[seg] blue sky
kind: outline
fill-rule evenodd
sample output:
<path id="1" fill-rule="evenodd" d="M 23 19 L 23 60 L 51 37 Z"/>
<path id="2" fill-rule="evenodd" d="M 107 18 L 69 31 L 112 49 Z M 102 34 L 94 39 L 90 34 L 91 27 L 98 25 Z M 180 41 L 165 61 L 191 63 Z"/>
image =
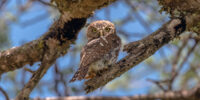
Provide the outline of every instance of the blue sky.
<path id="1" fill-rule="evenodd" d="M 20 23 L 23 23 L 31 19 L 46 13 L 47 9 L 40 5 L 40 4 L 36 3 L 34 7 L 22 14 L 17 22 L 10 24 L 10 36 L 12 47 L 15 46 L 19 46 L 23 44 L 36 39 L 43 35 L 48 29 L 51 25 L 55 18 L 49 17 L 48 17 L 33 24 L 30 24 L 26 26 Z M 144 94 L 148 92 L 149 86 L 155 86 L 145 81 L 148 78 L 153 78 L 155 79 L 160 77 L 158 73 L 146 73 L 146 76 L 141 79 L 136 77 L 136 81 L 131 82 L 132 86 L 129 91 L 124 92 L 123 89 L 119 88 L 117 90 L 110 92 L 109 89 L 103 89 L 102 91 L 98 90 L 93 93 L 89 94 L 89 96 L 94 95 L 92 96 L 99 95 L 121 96 L 139 94 Z M 110 16 L 112 21 L 114 22 L 123 18 L 129 13 L 129 9 L 124 3 L 120 3 L 117 7 L 113 7 L 110 12 L 111 12 Z M 121 28 L 128 32 L 149 34 L 137 20 L 129 23 L 123 27 Z M 42 87 L 43 95 L 34 90 L 31 94 L 31 97 L 35 97 L 39 96 L 42 97 L 48 97 L 57 96 L 53 93 L 49 92 L 49 88 L 45 87 Z M 11 91 L 12 86 L 16 86 L 4 78 L 3 77 L 0 83 L 0 86 L 5 87 L 9 87 L 7 88 L 3 88 L 7 91 Z M 60 66 L 64 68 L 67 64 L 69 60 L 68 56 L 71 54 L 67 54 L 66 56 L 59 58 Z M 106 9 L 104 8 L 96 11 L 94 16 L 98 16 L 99 19 L 103 19 L 106 20 L 105 14 L 104 10 Z M 136 71 L 141 71 L 141 72 L 147 69 L 144 64 L 139 64 L 138 66 L 129 71 L 129 73 L 133 73 Z M 51 68 L 50 68 L 42 80 L 48 80 L 48 82 L 51 82 L 53 70 L 55 69 Z M 9 11 L 15 14 L 17 14 L 14 10 L 16 7 L 14 0 L 8 5 L 10 6 Z M 152 30 L 154 31 L 154 30 L 158 29 L 161 24 L 162 23 L 157 23 L 152 26 L 153 25 L 150 25 Z M 127 42 L 128 42 L 140 39 L 142 38 L 139 38 L 132 37 L 127 40 Z M 81 84 L 84 82 L 75 82 L 77 83 L 72 83 L 68 85 L 71 86 Z M 79 33 L 79 38 L 83 36 L 85 32 L 84 28 L 81 33 L 80 35 Z M 144 19 L 146 18 L 144 13 L 140 12 L 139 13 Z M 26 80 L 28 80 L 31 76 L 32 75 L 28 74 L 27 73 Z M 10 97 L 14 98 L 16 96 L 11 93 L 9 93 Z M 17 75 L 16 77 L 19 82 L 18 78 L 20 79 L 21 75 Z M 2 100 L 3 97 L 1 93 L 0 95 L 0 99 Z M 78 39 L 77 41 L 78 43 L 82 40 Z M 88 18 L 88 22 L 92 21 Z M 120 80 L 121 76 L 119 78 L 115 80 Z M 23 69 L 16 71 L 19 72 Z M 121 54 L 122 57 L 125 54 Z M 21 88 L 23 87 L 19 87 L 19 89 Z M 62 86 L 60 89 L 62 90 Z M 156 55 L 158 55 L 157 52 Z M 77 66 L 79 65 L 74 65 Z M 6 75 L 5 73 L 4 76 Z"/>

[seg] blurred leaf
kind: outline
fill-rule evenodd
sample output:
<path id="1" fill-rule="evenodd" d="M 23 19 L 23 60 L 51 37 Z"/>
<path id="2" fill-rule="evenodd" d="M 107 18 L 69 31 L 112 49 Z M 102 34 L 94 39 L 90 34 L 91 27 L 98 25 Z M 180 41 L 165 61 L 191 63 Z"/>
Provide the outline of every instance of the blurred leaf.
<path id="1" fill-rule="evenodd" d="M 7 25 L 3 19 L 0 19 L 0 50 L 2 50 L 7 49 L 5 48 L 9 46 L 9 41 L 8 37 L 9 35 L 8 31 L 9 29 Z"/>

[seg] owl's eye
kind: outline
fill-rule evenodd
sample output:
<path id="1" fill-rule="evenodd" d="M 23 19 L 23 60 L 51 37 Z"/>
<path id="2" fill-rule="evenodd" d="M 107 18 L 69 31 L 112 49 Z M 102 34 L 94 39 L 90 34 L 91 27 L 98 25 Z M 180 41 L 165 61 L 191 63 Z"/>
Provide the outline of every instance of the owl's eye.
<path id="1" fill-rule="evenodd" d="M 96 33 L 94 32 L 97 32 L 97 29 L 93 28 L 92 31 L 92 32 Z"/>
<path id="2" fill-rule="evenodd" d="M 109 27 L 106 27 L 105 29 L 108 33 L 111 29 Z"/>

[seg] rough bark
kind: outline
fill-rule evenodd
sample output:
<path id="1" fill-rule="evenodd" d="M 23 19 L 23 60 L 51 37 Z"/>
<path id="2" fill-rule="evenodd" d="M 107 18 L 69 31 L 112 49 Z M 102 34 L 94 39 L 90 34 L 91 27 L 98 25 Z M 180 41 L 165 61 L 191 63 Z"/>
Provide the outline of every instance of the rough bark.
<path id="1" fill-rule="evenodd" d="M 19 94 L 17 98 L 19 100 L 24 99 L 28 99 L 29 94 L 45 73 L 50 66 L 54 63 L 57 58 L 67 53 L 69 47 L 76 39 L 78 32 L 84 25 L 86 21 L 87 17 L 91 16 L 94 10 L 104 7 L 117 0 L 51 0 L 56 3 L 58 8 L 61 12 L 61 16 L 58 20 L 54 22 L 48 32 L 44 34 L 40 39 L 27 43 L 22 46 L 9 49 L 0 53 L 0 75 L 6 72 L 15 70 L 22 67 L 27 64 L 32 64 L 36 62 L 41 61 L 42 63 L 40 68 L 35 72 L 30 80 Z M 86 92 L 91 92 L 100 87 L 104 85 L 115 78 L 118 77 L 128 70 L 146 59 L 150 56 L 154 54 L 160 48 L 170 41 L 177 37 L 186 30 L 187 30 L 199 33 L 200 26 L 199 22 L 200 22 L 199 10 L 200 0 L 188 0 L 185 5 L 185 0 L 158 0 L 163 9 L 161 10 L 167 11 L 172 16 L 170 21 L 163 25 L 160 29 L 143 39 L 135 42 L 130 43 L 126 45 L 124 50 L 129 54 L 111 67 L 111 68 L 104 72 L 102 76 L 98 76 L 85 82 L 86 86 Z"/>
<path id="2" fill-rule="evenodd" d="M 165 24 L 157 31 L 152 34 L 141 40 L 130 43 L 126 45 L 125 44 L 124 51 L 125 51 L 129 54 L 128 55 L 112 66 L 100 76 L 96 76 L 96 77 L 89 80 L 85 82 L 86 86 L 85 90 L 86 90 L 87 93 L 91 92 L 96 89 L 103 86 L 110 81 L 121 75 L 133 67 L 149 57 L 150 56 L 154 54 L 157 50 L 166 44 L 171 40 L 172 40 L 178 36 L 184 31 L 185 31 L 186 26 L 186 22 L 184 18 L 180 19 L 176 18 L 171 20 Z"/>
<path id="3" fill-rule="evenodd" d="M 76 0 L 73 1 L 69 0 L 53 0 L 57 5 L 57 6 L 61 13 L 61 17 L 56 21 L 54 22 L 48 32 L 45 33 L 42 37 L 37 40 L 32 41 L 23 45 L 19 47 L 14 47 L 5 51 L 0 52 L 0 75 L 6 72 L 15 70 L 23 67 L 24 65 L 29 64 L 31 65 L 36 62 L 41 61 L 46 50 L 46 49 L 50 49 L 49 48 L 46 42 L 49 41 L 54 41 L 54 40 L 58 42 L 54 47 L 60 50 L 61 52 L 60 56 L 66 54 L 70 44 L 74 43 L 74 39 L 75 41 L 78 31 L 76 30 L 80 30 L 83 27 L 87 17 L 91 16 L 94 10 L 104 7 L 115 1 L 116 0 L 99 0 L 101 1 L 93 0 L 80 0 L 82 1 Z M 79 21 L 81 22 L 77 21 L 74 23 L 72 22 L 76 20 L 81 20 Z M 53 51 L 56 52 L 56 49 Z"/>
<path id="4" fill-rule="evenodd" d="M 180 12 L 183 10 L 178 10 L 180 11 L 178 14 L 173 12 L 174 9 L 169 9 L 173 11 L 169 11 L 171 15 L 171 20 L 165 24 L 158 30 L 145 38 L 141 40 L 130 43 L 126 45 L 125 45 L 124 49 L 125 47 L 124 51 L 127 51 L 128 55 L 112 66 L 111 67 L 111 68 L 106 71 L 100 76 L 96 76 L 96 77 L 85 82 L 86 86 L 85 89 L 87 94 L 88 93 L 93 91 L 96 89 L 105 85 L 109 82 L 117 77 L 118 77 L 133 67 L 146 59 L 150 56 L 154 54 L 160 48 L 166 44 L 170 41 L 177 37 L 183 32 L 187 29 L 187 31 L 200 32 L 196 29 L 195 31 L 194 28 L 195 26 L 196 28 L 199 24 L 200 20 L 200 15 L 188 13 L 186 13 Z M 168 1 L 171 2 L 167 5 L 173 5 L 174 2 L 182 1 L 180 0 L 172 1 L 168 0 L 165 0 L 167 3 Z M 179 6 L 180 5 L 182 5 L 180 3 L 185 3 L 183 2 L 179 2 Z M 160 4 L 162 4 L 163 1 L 160 1 Z M 194 3 L 196 3 L 200 4 L 198 1 Z M 165 5 L 163 5 L 163 8 L 165 8 Z M 190 0 L 192 1 L 196 1 L 196 0 Z M 177 16 L 180 18 L 175 18 Z M 196 6 L 194 7 L 198 7 L 200 6 Z"/>
<path id="5" fill-rule="evenodd" d="M 73 44 L 77 37 L 77 35 L 80 30 L 85 24 L 87 19 L 93 12 L 93 11 L 102 7 L 106 6 L 112 2 L 116 1 L 114 0 L 103 0 L 99 1 L 83 0 L 79 1 L 63 0 L 51 0 L 56 3 L 58 8 L 61 13 L 61 15 L 59 19 L 53 23 L 48 32 L 47 32 L 41 37 L 37 40 L 27 43 L 24 45 L 19 47 L 15 47 L 2 52 L 0 52 L 0 75 L 3 73 L 21 68 L 25 65 L 28 64 L 32 65 L 34 63 L 40 61 L 41 65 L 39 69 L 35 72 L 33 74 L 31 78 L 28 82 L 20 92 L 16 98 L 16 100 L 25 100 L 29 99 L 29 95 L 34 88 L 52 64 L 54 64 L 57 58 L 67 53 L 68 50 L 71 44 Z"/>
<path id="6" fill-rule="evenodd" d="M 66 23 L 64 23 L 62 29 L 58 28 L 61 24 L 57 23 L 54 23 L 55 26 L 52 26 L 52 28 L 50 28 L 50 32 L 53 32 L 48 34 L 41 38 L 43 42 L 40 44 L 43 52 L 41 53 L 41 57 L 43 58 L 40 58 L 41 64 L 40 68 L 35 72 L 34 71 L 33 75 L 29 81 L 20 92 L 17 97 L 16 100 L 27 100 L 30 93 L 40 80 L 46 72 L 51 65 L 55 63 L 56 59 L 57 58 L 62 55 L 66 53 L 68 48 L 69 48 L 69 45 L 74 42 L 77 36 L 78 31 L 83 27 L 86 21 L 86 18 L 82 18 L 82 19 L 77 18 L 71 20 Z M 53 29 L 55 28 L 59 30 L 57 30 Z M 63 21 L 59 21 L 57 22 L 61 22 Z"/>
<path id="7" fill-rule="evenodd" d="M 182 15 L 180 14 L 191 17 L 195 17 L 196 18 L 190 18 L 193 20 L 186 20 L 190 23 L 187 24 L 187 30 L 190 31 L 195 32 L 199 34 L 200 30 L 200 26 L 199 19 L 200 17 L 197 17 L 200 13 L 200 8 L 199 3 L 200 5 L 200 0 L 158 0 L 159 3 L 161 7 L 161 12 L 164 11 L 171 15 L 169 16 L 176 17 Z"/>
<path id="8" fill-rule="evenodd" d="M 61 17 L 60 19 L 53 23 L 53 24 L 47 33 L 43 34 L 45 35 L 43 36 L 37 40 L 27 43 L 25 45 L 18 47 L 14 47 L 5 51 L 1 52 L 0 53 L 0 74 L 4 73 L 5 72 L 16 70 L 16 69 L 21 68 L 25 65 L 28 64 L 32 65 L 34 63 L 38 61 L 41 61 L 46 51 L 51 50 L 51 52 L 55 52 L 60 53 L 57 57 L 66 54 L 67 50 L 68 49 L 70 44 L 74 43 L 74 42 L 76 39 L 77 34 L 79 31 L 84 25 L 86 21 L 86 18 L 76 18 L 71 20 L 67 22 L 63 21 Z"/>

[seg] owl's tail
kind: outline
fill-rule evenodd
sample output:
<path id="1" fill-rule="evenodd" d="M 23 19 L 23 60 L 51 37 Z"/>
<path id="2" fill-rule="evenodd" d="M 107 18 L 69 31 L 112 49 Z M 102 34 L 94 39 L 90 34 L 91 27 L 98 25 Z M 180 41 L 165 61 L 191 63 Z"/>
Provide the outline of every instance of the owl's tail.
<path id="1" fill-rule="evenodd" d="M 77 80 L 81 80 L 80 75 L 80 71 L 77 71 L 69 82 L 71 82 L 69 83 L 73 82 Z"/>
<path id="2" fill-rule="evenodd" d="M 69 82 L 73 82 L 77 80 L 81 80 L 84 79 L 87 73 L 88 69 L 88 67 L 79 67 L 78 71 L 77 71 Z"/>

